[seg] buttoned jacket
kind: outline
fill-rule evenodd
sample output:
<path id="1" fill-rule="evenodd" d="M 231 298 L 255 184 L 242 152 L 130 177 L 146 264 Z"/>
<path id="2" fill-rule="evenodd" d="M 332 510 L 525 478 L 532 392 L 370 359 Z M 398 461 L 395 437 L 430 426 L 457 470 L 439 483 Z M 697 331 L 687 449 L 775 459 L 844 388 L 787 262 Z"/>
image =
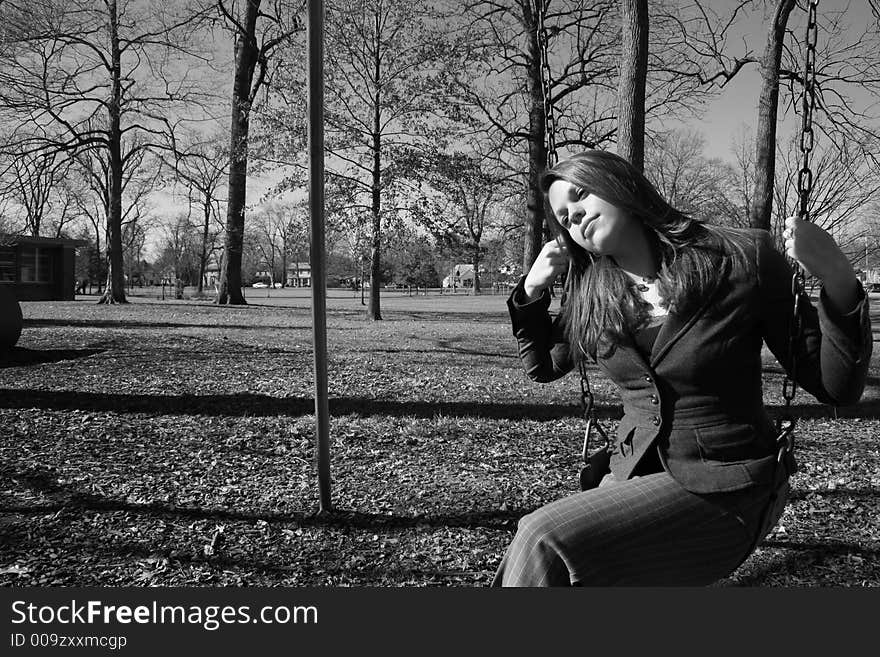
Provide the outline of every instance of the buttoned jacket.
<path id="1" fill-rule="evenodd" d="M 767 231 L 748 230 L 747 267 L 732 268 L 729 255 L 723 257 L 718 277 L 706 296 L 692 311 L 680 314 L 671 308 L 647 358 L 632 344 L 620 344 L 608 354 L 596 356 L 599 369 L 619 387 L 624 410 L 612 448 L 611 469 L 617 480 L 628 479 L 646 451 L 656 445 L 664 469 L 688 490 L 700 493 L 731 491 L 772 482 L 776 459 L 776 430 L 763 404 L 761 347 L 764 342 L 783 367 L 791 373 L 793 360 L 788 345 L 793 322 L 792 270 L 785 257 L 775 249 Z M 795 346 L 796 382 L 821 402 L 840 406 L 857 402 L 863 392 L 872 346 L 868 299 L 863 292 L 855 310 L 839 316 L 821 290 L 816 307 L 807 300 L 798 311 L 804 334 Z M 528 377 L 540 383 L 555 380 L 573 369 L 571 350 L 565 338 L 562 314 L 551 317 L 548 291 L 535 301 L 525 302 L 522 279 L 507 301 L 521 359 Z"/>

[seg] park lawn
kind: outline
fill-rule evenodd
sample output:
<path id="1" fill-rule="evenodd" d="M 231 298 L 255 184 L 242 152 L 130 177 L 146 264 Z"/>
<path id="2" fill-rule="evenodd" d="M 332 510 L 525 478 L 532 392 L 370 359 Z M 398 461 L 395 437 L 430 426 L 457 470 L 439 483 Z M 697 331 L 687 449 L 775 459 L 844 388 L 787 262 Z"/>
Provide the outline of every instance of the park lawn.
<path id="1" fill-rule="evenodd" d="M 306 292 L 271 291 L 264 296 L 251 292 L 248 307 L 219 308 L 206 301 L 170 301 L 144 295 L 123 306 L 98 306 L 85 296 L 74 302 L 23 303 L 25 328 L 17 349 L 0 367 L 0 579 L 4 585 L 313 586 L 482 586 L 489 583 L 521 515 L 551 500 L 576 491 L 582 430 L 575 376 L 545 385 L 530 382 L 521 371 L 502 296 L 384 296 L 382 322 L 366 321 L 358 295 L 339 291 L 328 300 L 328 323 L 333 513 L 317 515 L 318 497 L 314 462 L 312 321 Z M 802 392 L 798 393 L 800 470 L 793 479 L 794 497 L 776 530 L 723 586 L 880 585 L 880 379 L 876 353 L 868 387 L 860 405 L 839 410 L 840 418 Z M 593 386 L 607 429 L 612 430 L 623 409 L 610 383 L 593 370 Z M 781 399 L 780 369 L 768 354 L 764 399 L 777 410 Z"/>

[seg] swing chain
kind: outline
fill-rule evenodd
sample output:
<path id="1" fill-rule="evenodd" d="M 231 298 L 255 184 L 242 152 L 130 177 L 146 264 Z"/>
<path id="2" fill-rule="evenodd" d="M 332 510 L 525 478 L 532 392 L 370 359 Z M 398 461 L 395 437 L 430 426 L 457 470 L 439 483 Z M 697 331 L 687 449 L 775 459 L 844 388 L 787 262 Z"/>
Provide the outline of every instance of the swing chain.
<path id="1" fill-rule="evenodd" d="M 581 394 L 581 402 L 585 424 L 584 440 L 582 450 L 583 459 L 585 463 L 590 463 L 590 457 L 594 450 L 591 449 L 591 435 L 594 428 L 600 436 L 603 442 L 602 448 L 610 448 L 611 442 L 607 434 L 595 417 L 594 402 L 594 396 L 591 390 L 587 373 L 584 359 L 580 359 L 579 363 Z"/>
<path id="2" fill-rule="evenodd" d="M 545 165 L 548 169 L 553 167 L 559 160 L 555 137 L 557 126 L 552 99 L 552 82 L 549 63 L 549 34 L 544 20 L 551 0 L 535 0 L 532 5 L 537 25 L 536 36 L 540 59 L 539 66 L 541 77 L 541 88 L 545 122 L 544 132 L 546 153 Z M 591 390 L 586 370 L 585 356 L 579 360 L 579 366 L 581 393 L 581 403 L 585 425 L 582 453 L 584 462 L 590 465 L 592 434 L 594 428 L 602 439 L 604 448 L 609 448 L 611 442 L 606 432 L 595 417 L 594 406 L 594 396 Z M 562 301 L 564 305 L 565 299 L 564 292 Z"/>
<path id="3" fill-rule="evenodd" d="M 817 23 L 817 7 L 820 0 L 810 0 L 808 12 L 808 21 L 806 33 L 806 50 L 803 75 L 802 122 L 800 141 L 800 149 L 802 156 L 802 164 L 798 177 L 799 209 L 799 219 L 806 221 L 810 221 L 809 199 L 813 184 L 813 174 L 809 166 L 810 156 L 814 146 L 813 115 L 815 104 L 816 47 L 818 30 Z"/>
<path id="4" fill-rule="evenodd" d="M 809 203 L 813 185 L 813 173 L 810 167 L 810 158 L 814 143 L 813 114 L 815 106 L 816 48 L 818 32 L 817 11 L 819 0 L 809 0 L 806 33 L 806 48 L 803 73 L 802 120 L 800 140 L 800 149 L 802 157 L 802 165 L 798 175 L 799 220 L 811 222 Z M 793 300 L 793 313 L 789 336 L 789 351 L 790 373 L 786 373 L 783 382 L 782 393 L 785 404 L 777 429 L 778 461 L 786 460 L 790 473 L 795 469 L 793 458 L 795 420 L 792 415 L 791 406 L 797 391 L 797 347 L 803 340 L 803 327 L 800 309 L 805 299 L 806 276 L 802 266 L 795 260 L 791 286 Z"/>
<path id="5" fill-rule="evenodd" d="M 533 7 L 537 21 L 537 42 L 540 59 L 539 66 L 541 74 L 541 87 L 544 113 L 545 117 L 546 159 L 547 168 L 554 166 L 559 160 L 555 138 L 557 127 L 552 101 L 550 69 L 548 57 L 549 45 L 549 36 L 545 23 L 545 16 L 549 6 L 549 0 L 534 0 Z"/>

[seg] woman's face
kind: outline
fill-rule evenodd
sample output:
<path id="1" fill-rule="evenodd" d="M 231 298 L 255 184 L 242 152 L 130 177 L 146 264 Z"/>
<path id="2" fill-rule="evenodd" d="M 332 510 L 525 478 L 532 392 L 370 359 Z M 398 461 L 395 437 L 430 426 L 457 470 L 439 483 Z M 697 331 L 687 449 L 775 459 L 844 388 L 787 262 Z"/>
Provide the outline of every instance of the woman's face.
<path id="1" fill-rule="evenodd" d="M 625 211 L 593 194 L 588 192 L 565 180 L 556 180 L 550 186 L 548 192 L 548 200 L 554 216 L 561 226 L 567 231 L 574 242 L 586 250 L 597 255 L 606 255 L 615 256 L 625 252 L 635 234 L 643 230 L 642 223 Z"/>

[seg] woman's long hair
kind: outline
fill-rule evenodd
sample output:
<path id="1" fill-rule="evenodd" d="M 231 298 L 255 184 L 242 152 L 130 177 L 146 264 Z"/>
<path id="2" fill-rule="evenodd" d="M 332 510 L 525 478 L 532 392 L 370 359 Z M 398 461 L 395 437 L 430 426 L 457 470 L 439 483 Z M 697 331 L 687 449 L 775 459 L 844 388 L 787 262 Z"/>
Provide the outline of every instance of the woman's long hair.
<path id="1" fill-rule="evenodd" d="M 609 152 L 590 150 L 561 161 L 542 175 L 540 184 L 546 199 L 549 188 L 555 180 L 564 180 L 627 212 L 646 226 L 650 242 L 659 265 L 658 290 L 668 309 L 686 314 L 703 300 L 726 267 L 743 268 L 745 256 L 745 239 L 741 236 L 698 221 L 672 207 L 657 191 L 644 175 L 623 158 Z M 595 359 L 600 351 L 606 357 L 618 345 L 630 341 L 632 332 L 639 329 L 649 318 L 648 306 L 639 294 L 633 281 L 609 256 L 591 254 L 574 242 L 566 230 L 559 225 L 552 213 L 548 212 L 548 222 L 555 233 L 567 245 L 571 260 L 565 288 L 565 302 L 562 308 L 569 342 L 577 359 L 586 354 Z"/>

